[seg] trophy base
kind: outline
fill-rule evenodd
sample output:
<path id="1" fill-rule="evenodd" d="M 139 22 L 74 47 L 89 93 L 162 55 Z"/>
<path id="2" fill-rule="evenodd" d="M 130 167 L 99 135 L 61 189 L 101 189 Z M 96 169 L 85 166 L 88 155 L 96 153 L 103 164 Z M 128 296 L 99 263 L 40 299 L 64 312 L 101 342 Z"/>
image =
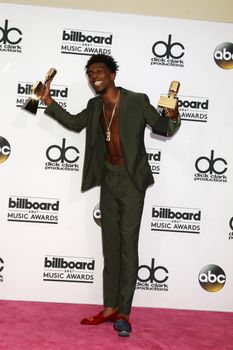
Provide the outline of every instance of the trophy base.
<path id="1" fill-rule="evenodd" d="M 22 109 L 23 109 L 35 115 L 36 115 L 39 103 L 39 101 L 40 100 L 36 99 L 30 97 L 25 103 L 22 107 Z"/>
<path id="2" fill-rule="evenodd" d="M 161 96 L 158 103 L 158 107 L 171 109 L 174 110 L 176 106 L 177 102 L 177 99 L 172 97 L 162 96 Z"/>

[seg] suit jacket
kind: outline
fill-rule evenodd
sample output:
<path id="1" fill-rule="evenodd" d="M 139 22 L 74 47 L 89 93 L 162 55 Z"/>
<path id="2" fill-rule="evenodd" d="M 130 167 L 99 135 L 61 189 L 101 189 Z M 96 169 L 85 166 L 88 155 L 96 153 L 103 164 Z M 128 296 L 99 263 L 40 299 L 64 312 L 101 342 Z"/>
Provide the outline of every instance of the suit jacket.
<path id="1" fill-rule="evenodd" d="M 173 135 L 180 125 L 180 117 L 176 123 L 169 118 L 160 115 L 157 111 L 150 103 L 147 95 L 120 88 L 120 111 L 119 115 L 120 131 L 120 140 L 126 163 L 126 168 L 130 177 L 136 186 L 141 191 L 145 191 L 148 186 L 154 183 L 153 176 L 148 161 L 148 156 L 145 149 L 144 140 L 144 134 L 146 125 L 150 125 L 153 132 L 167 137 Z M 100 185 L 105 163 L 106 147 L 103 132 L 100 121 L 103 105 L 100 96 L 96 96 L 88 101 L 87 107 L 80 113 L 73 115 L 66 111 L 55 102 L 48 106 L 45 113 L 56 120 L 65 127 L 73 131 L 79 132 L 86 127 L 86 140 L 82 184 L 82 192 L 96 186 Z"/>

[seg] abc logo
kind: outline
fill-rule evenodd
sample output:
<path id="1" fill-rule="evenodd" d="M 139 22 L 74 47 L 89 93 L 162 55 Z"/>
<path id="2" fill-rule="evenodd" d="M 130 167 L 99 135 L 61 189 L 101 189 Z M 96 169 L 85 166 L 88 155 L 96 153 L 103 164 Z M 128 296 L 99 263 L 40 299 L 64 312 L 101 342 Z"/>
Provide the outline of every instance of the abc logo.
<path id="1" fill-rule="evenodd" d="M 181 43 L 177 42 L 173 42 L 172 44 L 172 37 L 171 33 L 168 37 L 168 41 L 167 42 L 163 41 L 156 41 L 152 48 L 152 51 L 155 56 L 159 58 L 167 58 L 180 59 L 184 54 L 184 47 Z"/>
<path id="2" fill-rule="evenodd" d="M 224 42 L 217 46 L 214 52 L 214 58 L 215 62 L 220 68 L 227 69 L 232 69 L 233 67 L 233 44 L 229 42 Z"/>
<path id="3" fill-rule="evenodd" d="M 8 20 L 5 20 L 5 27 L 0 27 L 0 43 L 6 44 L 6 43 L 14 45 L 19 44 L 22 39 L 21 37 L 22 33 L 18 28 L 14 27 L 8 28 Z"/>
<path id="4" fill-rule="evenodd" d="M 209 172 L 211 174 L 215 173 L 216 174 L 224 174 L 228 168 L 223 166 L 223 164 L 227 165 L 227 161 L 222 158 L 214 158 L 214 150 L 211 150 L 211 154 L 210 158 L 203 156 L 198 158 L 195 163 L 196 170 L 200 173 L 207 173 Z"/>
<path id="5" fill-rule="evenodd" d="M 64 161 L 68 163 L 75 163 L 79 158 L 79 151 L 76 147 L 72 146 L 70 146 L 66 147 L 66 140 L 64 137 L 62 140 L 62 144 L 61 148 L 59 145 L 52 145 L 47 149 L 46 154 L 47 158 L 52 162 L 59 162 L 59 160 L 62 164 Z"/>
<path id="6" fill-rule="evenodd" d="M 4 263 L 3 259 L 0 257 L 0 273 L 4 268 L 4 266 L 2 266 Z"/>
<path id="7" fill-rule="evenodd" d="M 155 283 L 153 282 L 160 283 L 164 283 L 167 281 L 168 277 L 168 271 L 165 267 L 161 266 L 156 266 L 155 268 L 155 260 L 153 257 L 151 261 L 151 266 L 143 265 L 139 266 L 138 271 L 138 281 L 142 282 L 146 282 Z"/>
<path id="8" fill-rule="evenodd" d="M 0 137 L 0 163 L 3 163 L 9 156 L 11 151 L 10 146 L 10 145 L 7 140 L 2 137 Z"/>
<path id="9" fill-rule="evenodd" d="M 98 226 L 101 226 L 101 212 L 99 206 L 99 204 L 97 204 L 94 209 L 93 212 L 93 216 L 94 220 Z"/>
<path id="10" fill-rule="evenodd" d="M 199 274 L 199 282 L 202 288 L 209 292 L 216 292 L 222 289 L 225 284 L 226 280 L 226 277 L 224 272 L 219 266 L 211 264 L 212 265 L 208 265 L 203 268 L 202 269 Z"/>

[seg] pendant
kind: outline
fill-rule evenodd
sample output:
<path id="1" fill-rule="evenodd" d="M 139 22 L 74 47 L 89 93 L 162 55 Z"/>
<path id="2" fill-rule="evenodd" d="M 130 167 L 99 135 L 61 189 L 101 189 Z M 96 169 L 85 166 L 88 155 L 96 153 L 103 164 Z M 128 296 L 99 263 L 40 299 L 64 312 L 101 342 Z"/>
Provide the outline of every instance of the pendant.
<path id="1" fill-rule="evenodd" d="M 110 131 L 106 131 L 106 141 L 110 141 L 110 137 L 111 133 Z"/>

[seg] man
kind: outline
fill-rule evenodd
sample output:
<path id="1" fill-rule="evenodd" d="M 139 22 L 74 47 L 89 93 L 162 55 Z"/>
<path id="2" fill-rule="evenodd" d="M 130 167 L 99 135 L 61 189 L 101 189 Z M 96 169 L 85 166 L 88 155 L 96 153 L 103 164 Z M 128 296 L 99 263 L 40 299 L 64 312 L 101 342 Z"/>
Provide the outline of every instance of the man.
<path id="1" fill-rule="evenodd" d="M 147 95 L 130 91 L 115 85 L 115 79 L 118 68 L 117 62 L 109 55 L 93 55 L 88 61 L 86 67 L 86 73 L 90 84 L 97 96 L 89 100 L 86 109 L 76 115 L 72 115 L 60 107 L 50 96 L 50 82 L 48 82 L 42 92 L 40 97 L 47 105 L 46 113 L 68 129 L 79 132 L 86 127 L 86 146 L 83 173 L 82 186 L 83 192 L 95 186 L 101 186 L 100 201 L 104 264 L 103 278 L 104 300 L 104 309 L 96 315 L 82 320 L 80 324 L 89 325 L 97 325 L 109 321 L 114 322 L 114 328 L 120 336 L 129 336 L 132 328 L 129 318 L 137 278 L 138 264 L 138 238 L 146 188 L 154 182 L 147 156 L 144 143 L 144 131 L 147 124 L 151 127 L 152 131 L 167 136 L 172 136 L 181 124 L 177 109 L 164 111 L 166 115 L 162 115 L 151 105 Z"/>

